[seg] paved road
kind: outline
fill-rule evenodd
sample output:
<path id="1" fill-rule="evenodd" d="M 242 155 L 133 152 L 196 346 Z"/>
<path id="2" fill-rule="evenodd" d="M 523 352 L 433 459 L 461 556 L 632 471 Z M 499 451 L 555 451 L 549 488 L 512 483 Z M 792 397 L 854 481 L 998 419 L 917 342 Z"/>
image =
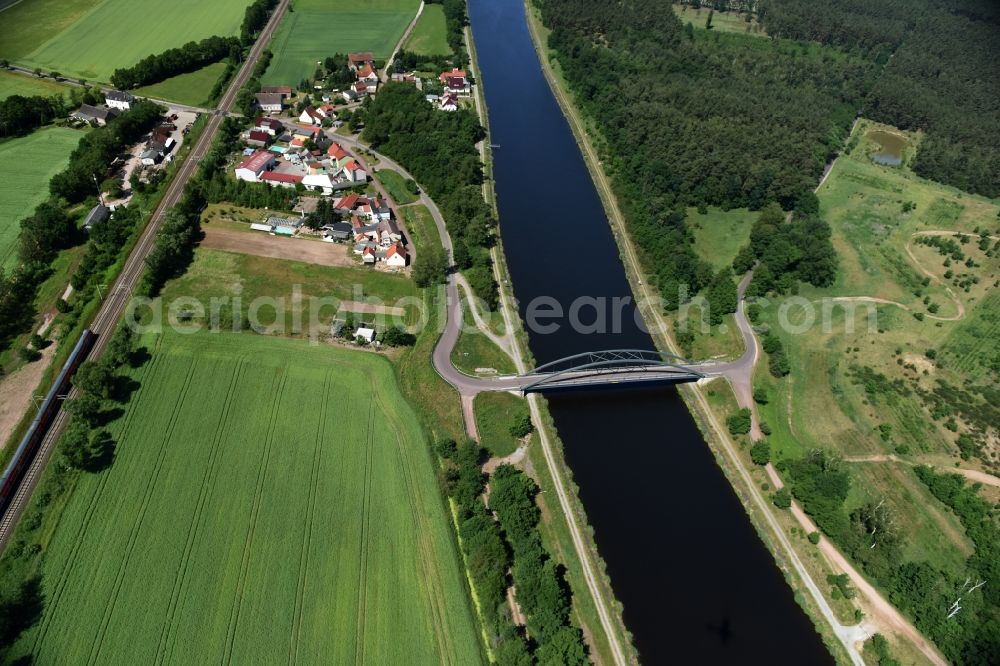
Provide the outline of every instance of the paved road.
<path id="1" fill-rule="evenodd" d="M 154 246 L 156 234 L 166 212 L 181 200 L 186 183 L 196 171 L 198 164 L 210 148 L 216 131 L 231 107 L 239 90 L 250 77 L 252 70 L 288 6 L 290 0 L 281 0 L 267 25 L 258 38 L 245 61 L 220 100 L 218 109 L 213 111 L 202 133 L 168 187 L 165 194 L 111 289 L 107 292 L 100 309 L 91 324 L 91 329 L 99 335 L 89 358 L 96 359 L 102 354 L 133 293 L 145 266 L 145 258 Z M 58 440 L 69 419 L 69 413 L 60 410 L 44 439 L 0 524 L 0 549 L 5 547 Z M 73 398 L 76 393 L 74 388 L 67 397 Z"/>

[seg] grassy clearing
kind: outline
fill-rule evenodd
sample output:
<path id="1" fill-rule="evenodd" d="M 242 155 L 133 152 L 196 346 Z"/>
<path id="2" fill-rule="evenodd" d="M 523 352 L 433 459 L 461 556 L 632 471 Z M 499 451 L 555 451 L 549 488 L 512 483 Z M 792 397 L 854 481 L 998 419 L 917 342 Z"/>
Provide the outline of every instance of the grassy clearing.
<path id="1" fill-rule="evenodd" d="M 20 220 L 30 215 L 36 206 L 48 197 L 48 181 L 57 173 L 66 167 L 69 155 L 76 146 L 83 133 L 78 130 L 52 127 L 40 129 L 29 135 L 0 142 L 0 267 L 9 268 L 16 259 L 16 246 Z"/>
<path id="2" fill-rule="evenodd" d="M 0 101 L 14 95 L 29 96 L 40 96 L 63 95 L 69 90 L 69 86 L 59 83 L 47 78 L 39 78 L 0 70 Z"/>
<path id="3" fill-rule="evenodd" d="M 417 297 L 417 290 L 412 281 L 404 276 L 351 267 L 330 267 L 202 248 L 196 251 L 194 261 L 185 275 L 171 282 L 163 291 L 162 298 L 165 305 L 178 298 L 193 298 L 204 305 L 205 312 L 192 316 L 191 324 L 205 325 L 209 320 L 211 298 L 219 299 L 220 327 L 229 328 L 233 322 L 233 300 L 237 295 L 241 300 L 243 313 L 256 312 L 256 317 L 270 333 L 294 337 L 309 337 L 312 321 L 318 322 L 314 331 L 322 338 L 329 329 L 341 300 L 350 300 L 392 306 L 400 299 Z M 403 323 L 409 324 L 416 320 L 415 308 L 407 305 Z M 294 303 L 301 303 L 301 324 L 296 330 Z M 382 325 L 392 325 L 394 318 L 387 316 Z M 325 300 L 312 302 L 312 298 Z"/>
<path id="4" fill-rule="evenodd" d="M 452 353 L 451 358 L 453 365 L 461 371 L 469 375 L 484 374 L 514 374 L 516 369 L 510 357 L 481 332 L 463 331 Z M 477 369 L 494 369 L 496 373 L 489 372 L 477 373 Z M 471 314 L 465 316 L 471 319 Z"/>
<path id="5" fill-rule="evenodd" d="M 419 2 L 412 0 L 343 0 L 333 4 L 320 0 L 299 0 L 293 4 L 294 11 L 286 13 L 269 46 L 275 55 L 261 82 L 268 85 L 285 84 L 295 86 L 301 80 L 311 78 L 318 61 L 339 52 L 371 51 L 377 58 L 388 58 L 409 23 L 415 15 Z"/>
<path id="6" fill-rule="evenodd" d="M 407 51 L 422 55 L 451 55 L 451 49 L 447 41 L 446 22 L 442 5 L 434 4 L 425 6 L 421 16 L 403 47 Z"/>
<path id="7" fill-rule="evenodd" d="M 380 169 L 375 171 L 376 176 L 388 192 L 388 193 L 398 205 L 405 205 L 417 201 L 417 197 L 407 188 L 406 181 L 398 172 L 388 169 Z"/>
<path id="8" fill-rule="evenodd" d="M 731 32 L 763 37 L 767 36 L 763 28 L 758 22 L 756 17 L 752 17 L 750 22 L 746 22 L 747 14 L 735 12 L 726 12 L 714 11 L 712 18 L 712 31 L 725 32 Z M 703 7 L 695 9 L 686 5 L 674 4 L 673 8 L 674 12 L 683 23 L 691 23 L 695 29 L 705 29 L 710 8 Z"/>
<path id="9" fill-rule="evenodd" d="M 226 68 L 225 63 L 214 63 L 196 71 L 175 76 L 153 85 L 136 89 L 136 94 L 192 106 L 199 106 L 211 102 L 208 98 L 215 84 L 224 73 Z"/>
<path id="10" fill-rule="evenodd" d="M 524 398 L 509 393 L 497 392 L 482 392 L 475 397 L 474 404 L 476 423 L 481 445 L 487 449 L 493 457 L 503 457 L 512 454 L 520 442 L 509 431 L 516 418 L 528 412 L 528 407 Z"/>
<path id="11" fill-rule="evenodd" d="M 178 0 L 167 7 L 149 0 L 104 0 L 91 8 L 71 0 L 69 8 L 54 10 L 58 29 L 54 29 L 46 12 L 18 12 L 19 6 L 4 14 L 8 32 L 28 31 L 36 36 L 32 48 L 26 50 L 23 35 L 18 37 L 10 55 L 3 55 L 26 66 L 58 71 L 65 75 L 103 81 L 107 81 L 115 68 L 134 65 L 147 55 L 211 36 L 237 34 L 247 0 L 217 0 L 211 3 L 200 0 Z M 23 4 L 32 7 L 50 3 L 27 0 Z M 30 22 L 41 21 L 43 29 L 40 33 Z"/>
<path id="12" fill-rule="evenodd" d="M 724 211 L 716 207 L 709 207 L 703 215 L 694 208 L 688 208 L 686 221 L 694 236 L 695 242 L 695 249 L 699 257 L 712 265 L 715 270 L 731 265 L 739 250 L 747 244 L 752 226 L 757 214 L 744 208 Z"/>
<path id="13" fill-rule="evenodd" d="M 378 357 L 250 335 L 202 336 L 167 335 L 157 341 L 151 361 L 134 374 L 140 387 L 113 429 L 118 443 L 114 466 L 101 474 L 81 476 L 46 546 L 42 567 L 46 604 L 42 620 L 18 643 L 17 650 L 45 663 L 66 654 L 87 655 L 102 663 L 151 663 L 155 661 L 300 661 L 334 663 L 478 663 L 483 658 L 426 443 L 414 415 L 400 395 L 389 364 Z"/>
<path id="14" fill-rule="evenodd" d="M 780 335 L 791 363 L 791 376 L 777 381 L 761 365 L 754 384 L 768 393 L 768 404 L 759 406 L 760 416 L 772 428 L 771 447 L 776 457 L 795 457 L 819 447 L 849 458 L 893 454 L 910 463 L 989 468 L 996 463 L 997 450 L 988 445 L 982 461 L 960 461 L 956 444 L 958 434 L 971 431 L 956 403 L 949 403 L 949 415 L 935 419 L 922 395 L 930 395 L 944 382 L 961 388 L 996 382 L 990 362 L 998 356 L 995 335 L 998 302 L 992 288 L 1000 276 L 1000 257 L 989 257 L 978 247 L 978 236 L 959 247 L 977 266 L 954 262 L 951 278 L 937 249 L 913 244 L 913 235 L 924 230 L 972 233 L 977 227 L 995 235 L 997 227 L 997 203 L 916 177 L 907 167 L 878 166 L 869 159 L 874 147 L 865 135 L 875 124 L 860 122 L 848 154 L 843 155 L 818 193 L 822 213 L 831 225 L 841 265 L 834 285 L 827 289 L 802 288 L 799 295 L 817 304 L 823 297 L 870 296 L 897 301 L 907 308 L 862 303 L 827 305 L 826 331 L 822 305 L 816 305 L 816 322 L 800 335 L 781 325 L 778 302 L 765 307 L 758 322 L 772 327 Z M 848 463 L 853 487 L 846 510 L 884 499 L 905 538 L 906 558 L 929 561 L 949 571 L 959 571 L 972 548 L 959 522 L 931 496 L 906 463 Z M 957 321 L 934 321 L 928 303 L 939 304 L 938 316 L 955 316 L 958 312 L 945 288 L 949 286 L 963 303 L 967 316 Z M 802 307 L 786 311 L 786 319 L 792 326 L 807 323 Z M 963 274 L 979 277 L 979 283 L 962 286 Z M 945 426 L 947 419 L 956 418 L 955 431 Z M 847 310 L 856 304 L 853 321 Z M 878 427 L 890 429 L 884 437 Z M 910 135 L 911 144 L 921 137 Z"/>

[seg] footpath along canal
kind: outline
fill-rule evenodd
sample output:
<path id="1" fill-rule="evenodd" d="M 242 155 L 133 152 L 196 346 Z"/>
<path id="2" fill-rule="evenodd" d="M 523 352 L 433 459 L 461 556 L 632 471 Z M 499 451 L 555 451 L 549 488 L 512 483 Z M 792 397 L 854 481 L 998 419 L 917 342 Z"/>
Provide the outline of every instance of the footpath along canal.
<path id="1" fill-rule="evenodd" d="M 645 664 L 821 664 L 833 661 L 753 527 L 675 389 L 562 394 L 549 398 L 549 405 L 616 596 L 624 605 L 624 619 Z M 654 349 L 652 340 L 639 324 L 631 300 L 621 308 L 621 330 L 614 330 L 612 299 L 632 296 L 606 215 L 570 129 L 545 80 L 528 31 L 522 0 L 469 0 L 470 15 L 488 107 L 494 150 L 494 169 L 502 239 L 522 320 L 534 302 L 558 303 L 566 314 L 578 297 L 606 299 L 608 316 L 601 318 L 586 304 L 579 311 L 579 320 L 592 324 L 590 332 L 570 326 L 569 318 L 547 318 L 549 332 L 528 329 L 530 349 L 539 364 L 580 352 L 618 348 Z"/>

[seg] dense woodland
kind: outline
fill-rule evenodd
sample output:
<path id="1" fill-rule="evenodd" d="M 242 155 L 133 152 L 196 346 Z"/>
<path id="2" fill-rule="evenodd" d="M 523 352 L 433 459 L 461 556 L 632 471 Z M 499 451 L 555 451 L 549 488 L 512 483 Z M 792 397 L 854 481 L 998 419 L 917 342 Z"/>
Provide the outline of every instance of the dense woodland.
<path id="1" fill-rule="evenodd" d="M 66 101 L 61 95 L 45 96 L 29 96 L 13 95 L 0 102 L 0 137 L 16 136 L 26 134 L 49 123 L 54 119 L 65 116 L 67 112 Z"/>
<path id="2" fill-rule="evenodd" d="M 1000 5 L 989 0 L 833 0 L 821 3 L 804 0 L 762 0 L 761 19 L 770 35 L 819 41 L 866 55 L 884 68 L 862 111 L 865 116 L 903 129 L 927 131 L 912 167 L 919 175 L 991 197 L 1000 196 L 1000 96 Z"/>
<path id="3" fill-rule="evenodd" d="M 482 166 L 475 144 L 486 135 L 474 112 L 466 110 L 442 114 L 425 100 L 423 93 L 410 85 L 389 83 L 380 88 L 378 96 L 365 105 L 363 139 L 375 149 L 393 158 L 407 169 L 440 207 L 453 242 L 455 263 L 463 271 L 477 295 L 493 307 L 497 301 L 497 286 L 494 281 L 489 250 L 493 241 L 492 232 L 496 223 L 491 210 L 484 200 L 482 190 L 483 177 Z"/>

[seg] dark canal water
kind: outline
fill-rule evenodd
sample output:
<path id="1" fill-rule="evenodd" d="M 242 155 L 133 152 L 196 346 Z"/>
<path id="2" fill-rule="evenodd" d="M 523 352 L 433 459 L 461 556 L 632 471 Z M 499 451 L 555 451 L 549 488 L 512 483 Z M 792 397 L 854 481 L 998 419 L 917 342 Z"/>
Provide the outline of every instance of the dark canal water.
<path id="1" fill-rule="evenodd" d="M 624 608 L 624 618 L 645 664 L 807 664 L 833 662 L 750 523 L 675 390 L 669 389 L 564 395 L 548 401 L 614 589 Z M 494 142 L 501 146 L 493 152 L 502 237 L 522 318 L 534 298 L 553 298 L 567 310 L 577 296 L 620 298 L 632 296 L 607 219 L 571 132 L 541 72 L 527 29 L 522 0 L 470 0 L 470 13 L 486 94 Z M 633 305 L 627 305 L 620 332 L 584 334 L 564 324 L 552 334 L 529 332 L 531 349 L 539 364 L 579 352 L 613 348 L 654 348 L 651 339 L 636 322 Z M 594 321 L 593 308 L 585 308 L 580 318 L 586 323 Z"/>

